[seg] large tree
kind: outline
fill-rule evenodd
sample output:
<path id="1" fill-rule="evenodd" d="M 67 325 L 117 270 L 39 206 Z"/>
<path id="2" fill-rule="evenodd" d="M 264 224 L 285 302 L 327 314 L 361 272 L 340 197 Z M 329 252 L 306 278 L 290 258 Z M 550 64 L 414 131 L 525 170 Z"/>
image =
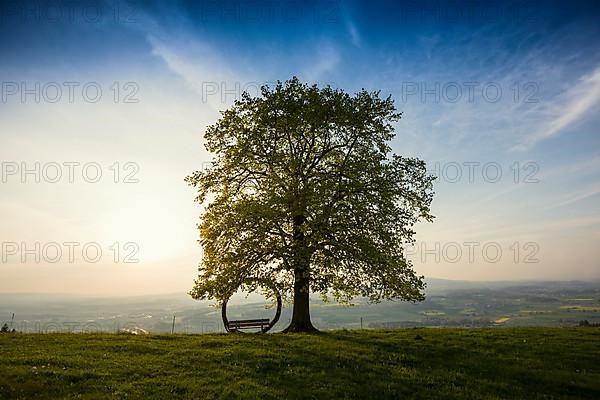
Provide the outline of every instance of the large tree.
<path id="1" fill-rule="evenodd" d="M 381 99 L 379 92 L 360 91 L 354 95 L 329 87 L 309 86 L 294 78 L 274 87 L 262 86 L 260 96 L 252 97 L 246 93 L 213 125 L 207 128 L 205 136 L 207 150 L 215 155 L 209 168 L 192 173 L 185 180 L 198 189 L 197 201 L 205 206 L 199 226 L 203 256 L 195 286 L 190 293 L 194 298 L 224 300 L 239 287 L 254 289 L 249 282 L 271 281 L 289 299 L 293 299 L 293 317 L 288 332 L 309 332 L 315 330 L 310 319 L 309 292 L 316 292 L 343 302 L 358 296 L 364 296 L 375 302 L 385 299 L 423 300 L 424 277 L 416 275 L 410 262 L 404 256 L 404 247 L 414 241 L 414 224 L 421 219 L 431 221 L 432 176 L 428 175 L 424 161 L 391 154 L 389 143 L 395 135 L 392 123 L 400 119 L 391 97 Z"/>

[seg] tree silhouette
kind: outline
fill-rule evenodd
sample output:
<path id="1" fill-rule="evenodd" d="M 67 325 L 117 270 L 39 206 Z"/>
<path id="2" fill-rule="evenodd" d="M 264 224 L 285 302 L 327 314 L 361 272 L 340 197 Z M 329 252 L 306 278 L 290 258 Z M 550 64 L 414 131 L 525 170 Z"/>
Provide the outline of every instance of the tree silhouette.
<path id="1" fill-rule="evenodd" d="M 207 150 L 215 155 L 209 168 L 192 173 L 185 181 L 198 189 L 197 201 L 205 206 L 199 227 L 203 254 L 198 277 L 190 293 L 193 298 L 224 300 L 239 287 L 252 290 L 257 288 L 243 282 L 250 278 L 274 282 L 287 299 L 293 299 L 293 316 L 286 332 L 315 332 L 310 318 L 309 301 L 310 290 L 344 303 L 357 296 L 365 296 L 375 303 L 383 299 L 423 300 L 424 278 L 416 275 L 410 262 L 404 256 L 404 246 L 414 241 L 414 224 L 421 219 L 432 221 L 431 209 L 433 177 L 427 175 L 424 161 L 392 154 L 388 142 L 395 136 L 392 123 L 401 119 L 390 96 L 382 100 L 378 92 L 360 91 L 354 95 L 329 87 L 321 88 L 304 84 L 295 77 L 274 87 L 262 86 L 260 97 L 251 97 L 246 93 L 207 130 L 205 136 Z"/>

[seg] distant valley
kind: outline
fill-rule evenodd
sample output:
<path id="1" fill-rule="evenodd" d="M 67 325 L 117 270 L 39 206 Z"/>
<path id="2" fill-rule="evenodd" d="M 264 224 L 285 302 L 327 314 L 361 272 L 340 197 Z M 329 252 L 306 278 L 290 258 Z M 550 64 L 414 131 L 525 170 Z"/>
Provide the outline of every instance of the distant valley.
<path id="1" fill-rule="evenodd" d="M 505 326 L 574 326 L 583 320 L 600 324 L 600 282 L 477 282 L 428 279 L 427 300 L 421 303 L 389 302 L 370 304 L 362 299 L 356 299 L 351 306 L 324 302 L 317 297 L 313 298 L 311 306 L 313 322 L 320 329 L 400 328 L 405 327 L 482 327 Z M 170 333 L 175 315 L 174 332 L 179 333 L 210 333 L 223 331 L 220 309 L 213 307 L 209 301 L 195 301 L 184 293 L 148 296 L 100 298 L 47 294 L 0 294 L 0 323 L 23 332 L 116 332 L 122 329 L 140 328 L 153 333 Z M 247 297 L 235 296 L 228 308 L 229 319 L 269 317 L 275 312 L 260 295 L 252 294 Z M 284 307 L 280 321 L 272 331 L 282 330 L 290 319 L 291 308 Z"/>

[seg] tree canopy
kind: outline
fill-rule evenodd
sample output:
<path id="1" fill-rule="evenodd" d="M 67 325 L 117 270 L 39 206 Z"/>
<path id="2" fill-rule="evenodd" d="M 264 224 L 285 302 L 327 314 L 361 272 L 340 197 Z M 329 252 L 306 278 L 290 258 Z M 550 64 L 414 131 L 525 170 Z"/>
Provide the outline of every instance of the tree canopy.
<path id="1" fill-rule="evenodd" d="M 405 246 L 414 241 L 414 224 L 420 220 L 432 221 L 430 206 L 433 196 L 433 177 L 427 174 L 424 161 L 391 154 L 390 141 L 395 137 L 393 123 L 401 119 L 391 97 L 381 98 L 379 93 L 362 90 L 353 96 L 339 89 L 303 84 L 296 77 L 272 87 L 263 86 L 259 97 L 252 97 L 246 93 L 213 124 L 207 128 L 205 136 L 207 150 L 214 154 L 210 167 L 190 174 L 185 180 L 199 191 L 196 199 L 204 208 L 199 226 L 203 254 L 198 277 L 190 293 L 194 298 L 224 300 L 249 278 L 274 282 L 284 296 L 294 299 L 294 312 L 290 331 L 312 330 L 308 308 L 308 291 L 332 296 L 338 301 L 347 301 L 360 295 L 376 302 L 384 299 L 423 300 L 424 278 L 416 274 L 411 263 L 404 255 Z"/>

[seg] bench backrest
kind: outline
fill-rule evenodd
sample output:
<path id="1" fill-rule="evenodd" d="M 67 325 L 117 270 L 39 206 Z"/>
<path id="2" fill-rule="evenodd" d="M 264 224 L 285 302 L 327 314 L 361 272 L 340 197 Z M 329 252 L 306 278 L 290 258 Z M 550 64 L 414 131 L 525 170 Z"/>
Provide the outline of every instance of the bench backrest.
<path id="1" fill-rule="evenodd" d="M 251 319 L 249 320 L 236 320 L 228 321 L 228 324 L 230 328 L 239 328 L 237 329 L 246 328 L 252 328 L 259 327 L 261 328 L 265 326 L 269 325 L 270 321 L 269 319 Z"/>

